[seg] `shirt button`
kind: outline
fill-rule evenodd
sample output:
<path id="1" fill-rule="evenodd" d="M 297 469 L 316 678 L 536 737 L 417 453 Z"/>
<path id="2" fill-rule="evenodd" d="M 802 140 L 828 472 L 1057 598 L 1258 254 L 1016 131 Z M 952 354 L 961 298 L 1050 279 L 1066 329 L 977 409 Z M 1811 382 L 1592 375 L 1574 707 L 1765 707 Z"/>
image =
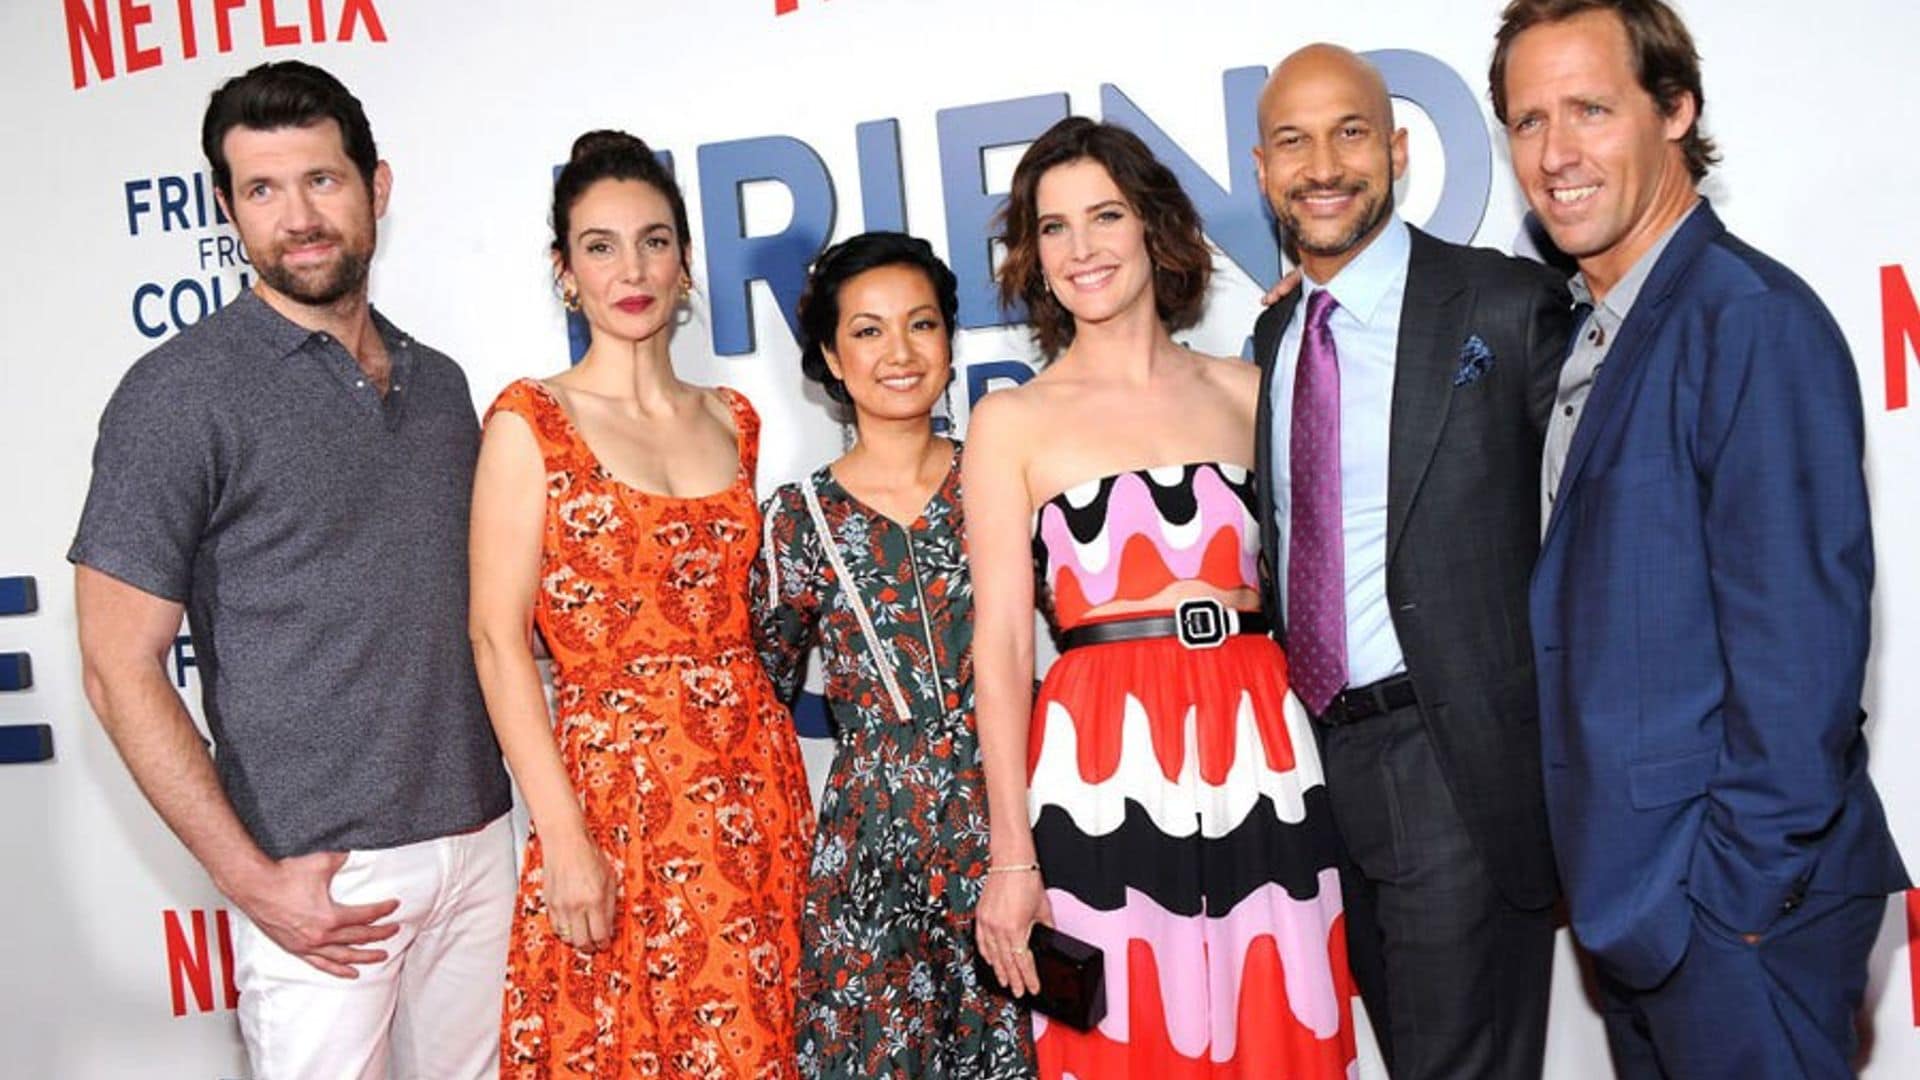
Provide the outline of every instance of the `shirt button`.
<path id="1" fill-rule="evenodd" d="M 1589 331 L 1588 338 L 1589 342 L 1597 346 L 1602 343 L 1604 336 L 1604 331 L 1597 327 Z"/>
<path id="2" fill-rule="evenodd" d="M 1571 418 L 1575 413 L 1575 408 L 1571 405 L 1564 406 L 1564 415 Z"/>

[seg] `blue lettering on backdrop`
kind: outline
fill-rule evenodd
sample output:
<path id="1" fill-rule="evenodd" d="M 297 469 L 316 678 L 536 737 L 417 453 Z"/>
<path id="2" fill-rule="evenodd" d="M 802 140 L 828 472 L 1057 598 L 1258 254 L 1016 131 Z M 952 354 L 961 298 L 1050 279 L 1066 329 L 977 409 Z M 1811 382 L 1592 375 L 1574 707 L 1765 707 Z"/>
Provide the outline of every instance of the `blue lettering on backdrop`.
<path id="1" fill-rule="evenodd" d="M 697 153 L 715 353 L 724 356 L 754 352 L 749 284 L 756 279 L 768 282 L 790 331 L 798 335 L 794 312 L 805 283 L 807 267 L 831 235 L 836 207 L 833 185 L 826 165 L 810 146 L 792 136 L 768 136 L 700 146 Z M 780 182 L 790 193 L 794 209 L 790 220 L 778 233 L 748 237 L 742 187 L 756 181 Z"/>
<path id="2" fill-rule="evenodd" d="M 833 177 L 813 147 L 792 136 L 773 135 L 705 145 L 697 149 L 713 351 L 723 357 L 754 352 L 752 281 L 766 281 L 790 332 L 808 264 L 832 235 L 837 207 Z M 960 328 L 975 329 L 1023 323 L 1024 310 L 1000 311 L 993 278 L 992 222 L 1006 195 L 985 190 L 984 151 L 1027 143 L 1071 110 L 1068 95 L 1056 93 L 942 109 L 935 118 L 948 256 L 960 282 Z M 1176 174 L 1199 208 L 1208 235 L 1235 265 L 1263 288 L 1278 277 L 1280 267 L 1272 220 L 1244 149 L 1258 143 L 1256 102 L 1267 71 L 1259 66 L 1224 70 L 1220 80 L 1230 165 L 1222 185 L 1115 83 L 1100 86 L 1101 115 L 1136 131 Z M 1444 155 L 1444 179 L 1437 205 L 1422 227 L 1446 240 L 1469 241 L 1479 227 L 1492 189 L 1492 144 L 1477 98 L 1456 71 L 1428 53 L 1386 48 L 1364 54 L 1380 69 L 1391 93 L 1424 109 L 1437 130 Z M 244 268 L 236 285 L 208 271 L 246 265 L 245 255 L 231 237 L 217 236 L 199 240 L 200 276 L 138 285 L 130 302 L 133 321 L 140 334 L 155 339 L 202 319 L 251 283 Z M 123 195 L 128 233 L 190 231 L 227 223 L 207 173 L 198 172 L 124 180 Z M 899 121 L 882 118 L 857 124 L 855 138 L 863 229 L 907 229 Z M 760 181 L 781 184 L 793 198 L 793 218 L 769 236 L 748 236 L 741 188 Z M 586 322 L 575 314 L 567 319 L 570 355 L 577 362 L 588 342 Z M 1008 376 L 998 361 L 993 375 L 969 379 L 969 389 Z M 671 171 L 672 155 L 658 154 Z"/>
<path id="3" fill-rule="evenodd" d="M 1027 362 L 1016 359 L 1008 359 L 967 365 L 966 370 L 968 402 L 970 407 L 993 388 L 992 384 L 997 381 L 1010 381 L 1016 385 L 1025 383 L 1033 377 L 1035 371 Z"/>
<path id="4" fill-rule="evenodd" d="M 1230 172 L 1226 190 L 1114 84 L 1101 85 L 1102 118 L 1133 131 L 1148 145 L 1158 159 L 1173 172 L 1200 214 L 1207 234 L 1242 271 L 1265 287 L 1279 278 L 1279 252 L 1272 233 L 1272 217 L 1258 183 L 1250 149 L 1259 144 L 1258 97 L 1268 74 L 1264 67 L 1245 67 L 1224 71 L 1222 78 Z"/>
<path id="5" fill-rule="evenodd" d="M 830 235 L 836 205 L 832 177 L 813 149 L 791 136 L 772 136 L 700 147 L 702 201 L 707 211 L 706 236 L 714 353 L 731 357 L 754 351 L 749 281 L 768 280 L 789 326 L 808 262 Z M 1048 94 L 941 109 L 935 118 L 949 260 L 960 282 L 960 328 L 974 329 L 1023 323 L 1025 311 L 1001 312 L 992 276 L 992 222 L 1006 195 L 985 190 L 984 151 L 1027 143 L 1071 110 L 1067 94 Z M 1231 163 L 1223 186 L 1114 83 L 1100 89 L 1102 116 L 1136 131 L 1179 178 L 1199 209 L 1208 234 L 1233 263 L 1263 288 L 1278 278 L 1280 267 L 1271 216 L 1245 151 L 1258 143 L 1257 102 L 1267 71 L 1254 65 L 1222 72 L 1223 115 Z M 1476 97 L 1456 71 L 1430 54 L 1389 48 L 1364 54 L 1379 68 L 1393 95 L 1419 106 L 1432 119 L 1444 152 L 1443 189 L 1423 228 L 1447 240 L 1470 241 L 1486 209 L 1492 182 L 1492 142 Z M 855 127 L 864 229 L 906 228 L 898 121 L 878 119 Z M 794 194 L 794 219 L 780 234 L 746 237 L 738 188 L 753 179 L 781 182 Z M 1010 376 L 995 363 L 996 374 L 969 379 L 970 388 Z"/>
<path id="6" fill-rule="evenodd" d="M 1030 142 L 1069 113 L 1069 100 L 1066 94 L 1051 94 L 941 110 L 936 117 L 948 242 L 948 259 L 959 281 L 959 324 L 964 330 L 1025 322 L 1024 308 L 1002 313 L 994 286 L 992 271 L 992 220 L 1007 200 L 1005 195 L 986 192 L 983 154 L 987 149 Z"/>
<path id="7" fill-rule="evenodd" d="M 142 283 L 135 289 L 132 300 L 132 319 L 137 330 L 146 338 L 160 338 L 171 332 L 185 329 L 223 307 L 229 298 L 239 296 L 251 287 L 251 275 L 241 270 L 236 285 L 219 276 L 213 276 L 204 281 L 194 278 L 182 278 L 168 286 L 155 282 Z"/>
<path id="8" fill-rule="evenodd" d="M 174 680 L 178 688 L 185 689 L 187 685 L 187 669 L 197 667 L 197 662 L 194 654 L 191 637 L 186 634 L 178 634 L 173 642 L 172 653 Z"/>
<path id="9" fill-rule="evenodd" d="M 1477 98 L 1454 69 L 1428 54 L 1411 50 L 1376 50 L 1362 54 L 1380 70 L 1391 94 L 1419 106 L 1433 122 L 1442 146 L 1444 161 L 1443 189 L 1434 211 L 1420 227 L 1437 237 L 1457 243 L 1469 243 L 1477 231 L 1489 201 L 1492 183 L 1492 141 Z"/>
<path id="10" fill-rule="evenodd" d="M 862 123 L 856 127 L 856 143 L 862 200 L 863 228 L 869 231 L 906 231 L 905 195 L 898 120 L 882 120 Z"/>
<path id="11" fill-rule="evenodd" d="M 226 223 L 227 219 L 213 193 L 212 181 L 206 173 L 197 172 L 185 175 L 168 175 L 124 181 L 123 188 L 129 236 L 140 236 L 142 219 L 158 213 L 161 232 L 193 230 Z"/>

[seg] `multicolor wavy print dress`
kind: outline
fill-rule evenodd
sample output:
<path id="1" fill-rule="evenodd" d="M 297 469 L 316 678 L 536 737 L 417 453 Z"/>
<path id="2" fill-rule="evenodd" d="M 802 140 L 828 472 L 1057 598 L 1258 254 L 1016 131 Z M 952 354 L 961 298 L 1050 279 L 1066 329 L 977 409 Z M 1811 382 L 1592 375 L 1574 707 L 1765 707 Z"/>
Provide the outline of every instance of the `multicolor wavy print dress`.
<path id="1" fill-rule="evenodd" d="M 1342 1077 L 1356 1060 L 1333 825 L 1309 721 L 1287 689 L 1285 656 L 1265 635 L 1244 634 L 1211 649 L 1188 649 L 1173 638 L 1086 646 L 1068 651 L 1050 668 L 1036 701 L 1029 746 L 1030 819 L 1056 926 L 1105 950 L 1109 1013 L 1094 1032 L 1084 1033 L 1034 1017 L 1040 1074 L 1081 1080 Z M 1220 590 L 1257 587 L 1258 523 L 1247 469 L 1202 463 L 1130 471 L 1080 484 L 1045 502 L 1035 518 L 1034 552 L 1049 616 L 1061 631 L 1088 621 L 1088 611 L 1114 601 L 1150 598 L 1178 581 L 1203 581 Z"/>

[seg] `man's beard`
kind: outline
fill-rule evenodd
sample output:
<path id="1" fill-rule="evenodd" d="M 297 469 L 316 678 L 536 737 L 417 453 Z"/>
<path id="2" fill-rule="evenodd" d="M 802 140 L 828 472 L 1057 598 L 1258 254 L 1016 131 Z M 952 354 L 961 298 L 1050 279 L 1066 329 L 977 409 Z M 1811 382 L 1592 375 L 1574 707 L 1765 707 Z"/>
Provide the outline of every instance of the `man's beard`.
<path id="1" fill-rule="evenodd" d="M 1290 191 L 1278 216 L 1288 238 L 1299 251 L 1319 257 L 1335 257 L 1348 253 L 1391 215 L 1393 209 L 1389 195 L 1380 195 L 1362 205 L 1362 212 L 1352 228 L 1332 242 L 1315 242 L 1306 235 L 1299 218 L 1289 211 L 1294 200 L 1319 193 L 1335 193 L 1362 196 L 1369 190 L 1370 184 L 1363 180 L 1345 185 L 1303 185 Z"/>
<path id="2" fill-rule="evenodd" d="M 323 231 L 289 241 L 285 246 L 298 246 L 316 241 L 331 241 L 337 245 L 338 259 L 331 267 L 317 268 L 306 274 L 295 273 L 287 268 L 276 252 L 273 260 L 256 262 L 255 268 L 264 283 L 278 292 L 302 304 L 317 307 L 329 306 L 359 291 L 366 284 L 371 260 L 372 244 L 358 251 L 343 241 L 339 235 L 329 231 Z"/>

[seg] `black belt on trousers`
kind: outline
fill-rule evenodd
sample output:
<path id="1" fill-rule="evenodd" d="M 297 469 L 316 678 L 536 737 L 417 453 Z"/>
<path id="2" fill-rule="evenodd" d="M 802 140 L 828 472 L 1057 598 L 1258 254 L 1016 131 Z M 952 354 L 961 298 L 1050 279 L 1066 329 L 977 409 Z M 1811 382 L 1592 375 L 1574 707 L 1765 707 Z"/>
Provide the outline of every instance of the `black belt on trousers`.
<path id="1" fill-rule="evenodd" d="M 1173 614 L 1107 620 L 1074 627 L 1058 636 L 1060 652 L 1091 645 L 1172 637 L 1191 650 L 1218 647 L 1234 634 L 1267 634 L 1271 628 L 1268 620 L 1258 612 L 1246 612 L 1229 608 L 1214 598 L 1192 598 L 1178 603 Z"/>
<path id="2" fill-rule="evenodd" d="M 1338 726 L 1351 723 L 1417 704 L 1418 700 L 1410 675 L 1399 674 L 1363 687 L 1344 690 L 1335 696 L 1324 713 L 1314 719 L 1328 726 Z"/>

